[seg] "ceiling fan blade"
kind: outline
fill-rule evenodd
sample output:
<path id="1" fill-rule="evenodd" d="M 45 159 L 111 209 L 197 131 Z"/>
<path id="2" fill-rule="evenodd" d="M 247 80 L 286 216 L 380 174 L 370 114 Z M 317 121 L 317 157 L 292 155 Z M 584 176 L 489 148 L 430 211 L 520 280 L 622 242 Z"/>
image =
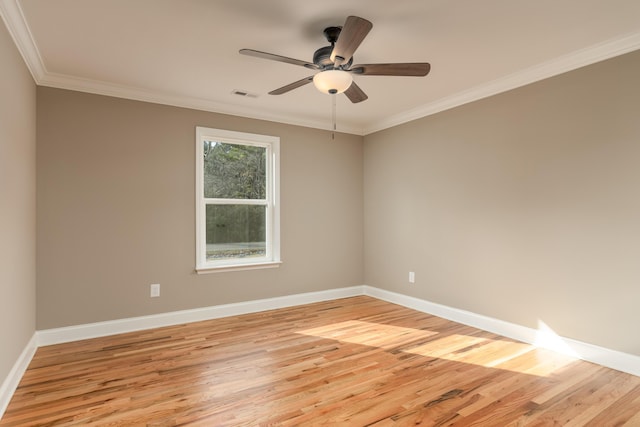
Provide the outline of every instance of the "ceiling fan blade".
<path id="1" fill-rule="evenodd" d="M 344 93 L 349 99 L 353 103 L 358 103 L 364 101 L 368 99 L 368 97 L 360 87 L 353 81 L 350 86 Z"/>
<path id="2" fill-rule="evenodd" d="M 352 67 L 349 71 L 356 74 L 365 75 L 396 76 L 426 76 L 429 72 L 431 67 L 429 63 L 392 63 L 390 64 L 359 64 Z"/>
<path id="3" fill-rule="evenodd" d="M 355 16 L 349 16 L 346 20 L 345 24 L 342 29 L 329 59 L 334 62 L 334 66 L 337 67 L 344 63 L 347 63 L 361 43 L 372 28 L 372 23 L 365 19 Z"/>
<path id="4" fill-rule="evenodd" d="M 265 59 L 286 63 L 301 66 L 312 69 L 319 69 L 319 67 L 315 64 L 300 60 L 283 56 L 260 51 L 249 49 L 241 49 L 238 53 L 245 55 Z"/>
<path id="5" fill-rule="evenodd" d="M 292 90 L 305 85 L 313 81 L 313 76 L 310 76 L 305 78 L 269 92 L 270 95 L 280 95 L 288 92 Z"/>

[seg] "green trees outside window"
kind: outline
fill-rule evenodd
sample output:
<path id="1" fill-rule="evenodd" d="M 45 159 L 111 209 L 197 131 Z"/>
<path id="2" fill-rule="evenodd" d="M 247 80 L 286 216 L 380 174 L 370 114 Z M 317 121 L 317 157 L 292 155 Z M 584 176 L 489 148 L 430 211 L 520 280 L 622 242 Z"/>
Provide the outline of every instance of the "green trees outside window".
<path id="1" fill-rule="evenodd" d="M 266 207 L 262 204 L 232 204 L 233 199 L 250 200 L 260 203 L 266 199 L 266 151 L 264 147 L 207 141 L 203 141 L 204 173 L 204 198 L 209 199 L 225 199 L 206 206 L 206 254 L 207 260 L 264 256 L 266 252 Z"/>

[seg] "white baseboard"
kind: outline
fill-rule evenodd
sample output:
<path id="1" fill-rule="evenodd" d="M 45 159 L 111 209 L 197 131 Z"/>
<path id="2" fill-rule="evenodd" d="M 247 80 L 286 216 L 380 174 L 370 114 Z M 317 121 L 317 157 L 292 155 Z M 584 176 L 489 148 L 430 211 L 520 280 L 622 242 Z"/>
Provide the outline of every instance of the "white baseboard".
<path id="1" fill-rule="evenodd" d="M 37 348 L 42 346 L 141 330 L 257 312 L 361 295 L 366 295 L 477 328 L 540 347 L 544 347 L 604 366 L 634 375 L 640 376 L 640 357 L 567 338 L 554 336 L 552 341 L 541 341 L 542 331 L 401 294 L 369 286 L 363 285 L 244 302 L 123 319 L 37 331 L 25 348 L 9 374 L 0 387 L 0 419 L 9 402 Z"/>
<path id="2" fill-rule="evenodd" d="M 365 285 L 363 294 L 382 300 L 400 305 L 500 335 L 540 347 L 548 349 L 640 377 L 640 357 L 638 356 L 555 335 L 549 336 L 549 330 L 535 329 L 447 306 L 405 295 Z"/>
<path id="3" fill-rule="evenodd" d="M 0 419 L 1 419 L 17 387 L 37 349 L 37 335 L 34 333 L 7 376 L 0 386 Z"/>
<path id="4" fill-rule="evenodd" d="M 142 330 L 161 327 L 251 313 L 354 296 L 363 295 L 363 286 L 353 286 L 355 287 L 342 288 L 284 296 L 187 310 L 130 318 L 43 330 L 37 332 L 37 346 L 43 346 Z"/>

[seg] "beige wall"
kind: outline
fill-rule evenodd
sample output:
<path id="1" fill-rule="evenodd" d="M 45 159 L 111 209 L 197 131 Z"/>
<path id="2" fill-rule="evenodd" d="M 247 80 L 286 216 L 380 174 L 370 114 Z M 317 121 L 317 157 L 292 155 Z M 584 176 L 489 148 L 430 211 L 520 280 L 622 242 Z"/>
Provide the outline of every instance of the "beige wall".
<path id="1" fill-rule="evenodd" d="M 38 329 L 57 327 L 334 288 L 364 283 L 535 328 L 540 320 L 561 335 L 638 355 L 640 344 L 634 331 L 640 316 L 635 306 L 640 299 L 640 196 L 640 121 L 637 117 L 640 105 L 640 53 L 637 52 L 365 137 L 341 135 L 333 142 L 328 132 L 236 117 L 47 88 L 38 88 L 38 289 Z M 281 136 L 282 142 L 282 249 L 284 264 L 278 269 L 198 275 L 194 274 L 194 127 L 198 125 Z M 149 283 L 162 283 L 162 297 L 149 299 Z M 416 271 L 416 285 L 407 284 L 408 271 Z"/>
<path id="2" fill-rule="evenodd" d="M 35 331 L 35 308 L 36 198 L 36 160 L 35 156 L 36 136 L 36 89 L 32 78 L 4 25 L 0 19 L 0 384 L 2 383 Z"/>
<path id="3" fill-rule="evenodd" d="M 534 328 L 541 320 L 560 335 L 640 356 L 640 338 L 636 330 L 640 322 L 640 104 L 640 52 L 636 52 L 365 137 L 365 280 L 367 284 Z M 408 271 L 416 272 L 416 284 L 408 285 Z"/>
<path id="4" fill-rule="evenodd" d="M 338 134 L 333 141 L 329 132 L 281 124 L 55 89 L 38 87 L 38 112 L 38 194 L 37 328 L 43 329 L 229 303 L 363 284 L 363 194 L 362 181 L 363 137 Z M 194 173 L 196 125 L 277 136 L 281 137 L 281 247 L 283 263 L 281 268 L 199 275 L 194 273 L 195 253 Z M 149 298 L 150 283 L 161 283 L 161 298 Z"/>

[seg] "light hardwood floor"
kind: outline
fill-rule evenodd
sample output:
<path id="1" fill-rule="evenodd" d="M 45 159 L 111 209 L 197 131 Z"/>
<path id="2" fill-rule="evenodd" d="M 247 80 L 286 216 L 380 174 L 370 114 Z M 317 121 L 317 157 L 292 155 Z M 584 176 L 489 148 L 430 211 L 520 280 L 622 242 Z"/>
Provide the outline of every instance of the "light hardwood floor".
<path id="1" fill-rule="evenodd" d="M 112 426 L 257 426 L 262 425 L 421 426 L 640 426 L 640 378 L 574 359 L 399 306 L 363 296 L 296 307 L 39 348 L 1 421 L 0 426 L 64 426 L 89 425 Z"/>

